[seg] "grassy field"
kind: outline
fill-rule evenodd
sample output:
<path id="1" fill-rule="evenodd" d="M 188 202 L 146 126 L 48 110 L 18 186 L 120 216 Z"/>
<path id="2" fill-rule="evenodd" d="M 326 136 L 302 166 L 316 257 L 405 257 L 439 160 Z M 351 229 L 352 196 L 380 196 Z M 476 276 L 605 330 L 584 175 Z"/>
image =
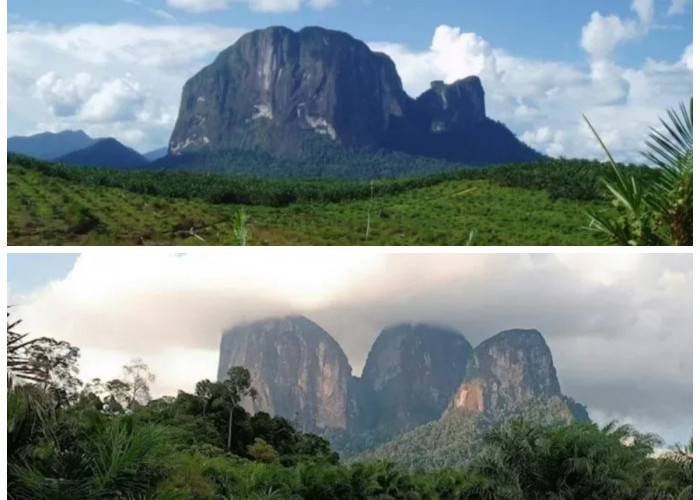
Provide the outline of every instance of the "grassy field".
<path id="1" fill-rule="evenodd" d="M 248 245 L 464 245 L 474 230 L 473 245 L 590 245 L 602 243 L 583 228 L 588 222 L 583 211 L 604 203 L 562 198 L 555 200 L 544 190 L 506 187 L 484 179 L 445 180 L 435 184 L 368 199 L 356 199 L 337 202 L 299 202 L 279 207 L 252 205 L 243 207 L 248 215 Z M 46 174 L 11 161 L 8 165 L 8 245 L 228 245 L 234 242 L 234 216 L 243 205 L 209 203 L 205 201 L 140 194 L 120 188 L 89 185 Z M 370 216 L 370 235 L 366 238 L 368 209 Z"/>

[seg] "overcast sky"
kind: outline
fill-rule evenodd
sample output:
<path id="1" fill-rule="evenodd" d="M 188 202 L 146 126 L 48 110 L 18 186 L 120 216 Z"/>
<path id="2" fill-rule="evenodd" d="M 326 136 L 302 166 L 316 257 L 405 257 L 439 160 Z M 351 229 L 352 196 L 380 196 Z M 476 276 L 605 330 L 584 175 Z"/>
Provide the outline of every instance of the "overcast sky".
<path id="1" fill-rule="evenodd" d="M 8 293 L 15 317 L 23 318 L 25 331 L 66 340 L 81 348 L 81 378 L 119 376 L 123 364 L 133 357 L 142 357 L 157 375 L 153 395 L 175 394 L 178 389 L 190 390 L 202 378 L 216 378 L 220 333 L 235 323 L 282 314 L 301 313 L 316 321 L 338 341 L 347 354 L 355 374 L 360 374 L 370 345 L 384 326 L 403 321 L 426 321 L 449 325 L 461 331 L 473 346 L 497 332 L 511 328 L 537 328 L 543 333 L 552 351 L 563 392 L 588 406 L 591 417 L 601 422 L 617 419 L 660 434 L 669 442 L 687 441 L 692 434 L 692 257 L 688 255 L 621 254 L 579 255 L 382 254 L 376 251 L 317 249 L 244 249 L 237 251 L 187 255 L 125 250 L 55 258 L 39 254 L 8 256 Z"/>
<path id="2" fill-rule="evenodd" d="M 650 125 L 658 125 L 658 117 L 691 97 L 693 60 L 692 7 L 691 0 L 458 0 L 60 0 L 8 0 L 8 133 L 12 135 L 81 128 L 95 137 L 110 135 L 141 151 L 166 146 L 177 116 L 183 83 L 249 30 L 280 24 L 297 29 L 310 24 L 346 31 L 393 58 L 408 93 L 416 97 L 435 79 L 450 81 L 478 74 L 484 82 L 488 115 L 503 122 L 530 146 L 555 157 L 602 157 L 602 151 L 581 118 L 586 113 L 618 159 L 638 161 Z"/>

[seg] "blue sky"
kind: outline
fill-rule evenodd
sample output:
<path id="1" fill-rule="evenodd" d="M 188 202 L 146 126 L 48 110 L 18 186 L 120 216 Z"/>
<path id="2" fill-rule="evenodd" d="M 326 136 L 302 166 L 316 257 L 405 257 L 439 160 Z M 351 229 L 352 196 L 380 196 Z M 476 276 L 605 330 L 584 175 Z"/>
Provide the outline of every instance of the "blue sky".
<path id="1" fill-rule="evenodd" d="M 13 298 L 28 294 L 46 285 L 52 281 L 64 278 L 74 266 L 78 254 L 65 254 L 61 253 L 47 254 L 35 254 L 7 254 L 8 265 L 7 275 L 10 304 Z"/>
<path id="2" fill-rule="evenodd" d="M 27 134 L 47 129 L 82 128 L 94 136 L 112 135 L 142 151 L 165 145 L 176 118 L 181 84 L 247 30 L 280 24 L 295 28 L 313 24 L 345 31 L 393 57 L 409 94 L 418 94 L 433 79 L 453 79 L 477 73 L 485 83 L 488 113 L 507 124 L 527 143 L 552 155 L 596 157 L 600 152 L 579 118 L 584 112 L 596 122 L 612 150 L 627 159 L 635 158 L 646 131 L 666 109 L 688 99 L 692 91 L 692 1 L 686 0 L 588 0 L 580 2 L 556 0 L 62 0 L 8 0 L 8 118 L 10 135 Z M 456 30 L 438 38 L 440 27 Z"/>
<path id="3" fill-rule="evenodd" d="M 271 249 L 267 252 L 246 253 L 233 260 L 227 253 L 171 254 L 148 252 L 89 252 L 77 257 L 70 254 L 9 254 L 8 278 L 14 318 L 22 318 L 24 331 L 65 340 L 81 348 L 81 378 L 120 376 L 121 366 L 134 356 L 143 358 L 157 375 L 153 393 L 157 396 L 192 389 L 197 380 L 215 377 L 221 332 L 238 322 L 285 314 L 305 314 L 328 331 L 342 346 L 356 375 L 360 373 L 371 345 L 381 329 L 390 324 L 409 321 L 448 324 L 461 331 L 473 346 L 497 332 L 511 328 L 537 328 L 542 332 L 552 352 L 563 392 L 586 404 L 593 419 L 603 424 L 615 419 L 635 425 L 640 430 L 658 433 L 669 442 L 686 442 L 692 432 L 692 254 L 651 254 L 589 255 L 582 254 L 494 255 L 401 255 L 344 251 Z"/>
<path id="4" fill-rule="evenodd" d="M 495 45 L 527 57 L 583 62 L 586 55 L 579 45 L 579 30 L 589 19 L 593 10 L 623 16 L 629 14 L 629 2 L 618 0 L 588 0 L 577 2 L 554 0 L 442 0 L 339 0 L 336 6 L 321 10 L 302 8 L 295 12 L 264 13 L 252 11 L 246 3 L 234 3 L 225 11 L 192 12 L 171 8 L 165 0 L 142 0 L 142 5 L 168 12 L 175 18 L 173 22 L 182 24 L 203 22 L 218 25 L 257 28 L 280 24 L 297 29 L 311 24 L 346 31 L 363 40 L 390 40 L 419 50 L 429 44 L 434 27 L 441 24 L 457 24 L 464 30 L 478 32 Z M 10 19 L 21 19 L 66 25 L 89 22 L 107 23 L 122 22 L 162 24 L 162 18 L 134 4 L 120 0 L 65 0 L 59 3 L 54 0 L 7 0 Z M 684 15 L 659 20 L 659 24 L 649 37 L 624 47 L 619 54 L 620 63 L 639 64 L 649 57 L 659 59 L 676 57 L 692 40 L 692 2 L 688 3 Z"/>

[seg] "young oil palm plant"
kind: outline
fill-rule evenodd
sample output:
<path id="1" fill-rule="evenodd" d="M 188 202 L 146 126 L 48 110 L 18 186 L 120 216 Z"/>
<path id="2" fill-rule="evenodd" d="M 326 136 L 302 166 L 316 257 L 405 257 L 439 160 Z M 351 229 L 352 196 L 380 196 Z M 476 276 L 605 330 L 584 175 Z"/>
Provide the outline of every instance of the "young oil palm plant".
<path id="1" fill-rule="evenodd" d="M 620 245 L 692 245 L 692 217 L 693 123 L 691 98 L 690 109 L 682 104 L 678 110 L 668 110 L 668 120 L 661 119 L 662 129 L 653 129 L 646 143 L 648 150 L 643 154 L 659 171 L 659 178 L 649 187 L 639 185 L 634 175 L 619 166 L 589 120 L 583 117 L 603 149 L 612 167 L 611 173 L 603 179 L 603 185 L 613 198 L 614 211 L 588 212 L 591 219 L 589 229 L 601 235 L 611 242 Z"/>

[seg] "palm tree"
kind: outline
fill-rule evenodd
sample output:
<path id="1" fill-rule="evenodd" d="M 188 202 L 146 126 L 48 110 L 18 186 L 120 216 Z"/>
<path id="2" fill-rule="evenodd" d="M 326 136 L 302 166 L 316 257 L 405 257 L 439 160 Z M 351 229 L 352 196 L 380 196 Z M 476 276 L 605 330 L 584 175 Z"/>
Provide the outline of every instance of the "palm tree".
<path id="1" fill-rule="evenodd" d="M 692 98 L 689 111 L 684 104 L 677 110 L 668 110 L 668 120 L 661 119 L 662 130 L 653 129 L 646 143 L 648 150 L 642 154 L 659 170 L 659 178 L 648 187 L 641 186 L 631 172 L 623 170 L 616 162 L 589 120 L 583 117 L 603 149 L 612 167 L 612 172 L 603 179 L 603 184 L 613 198 L 614 211 L 588 213 L 591 219 L 589 228 L 615 244 L 626 245 L 692 245 L 693 220 L 692 222 L 693 133 Z"/>
<path id="2" fill-rule="evenodd" d="M 471 498 L 511 499 L 518 500 L 582 499 L 598 499 L 613 498 L 621 500 L 637 499 L 645 472 L 649 470 L 652 463 L 647 457 L 659 441 L 656 437 L 639 433 L 630 427 L 611 424 L 601 429 L 596 424 L 578 424 L 548 428 L 537 426 L 519 418 L 491 432 L 485 437 L 486 451 L 475 463 L 475 472 L 486 480 L 485 484 L 475 485 Z"/>

